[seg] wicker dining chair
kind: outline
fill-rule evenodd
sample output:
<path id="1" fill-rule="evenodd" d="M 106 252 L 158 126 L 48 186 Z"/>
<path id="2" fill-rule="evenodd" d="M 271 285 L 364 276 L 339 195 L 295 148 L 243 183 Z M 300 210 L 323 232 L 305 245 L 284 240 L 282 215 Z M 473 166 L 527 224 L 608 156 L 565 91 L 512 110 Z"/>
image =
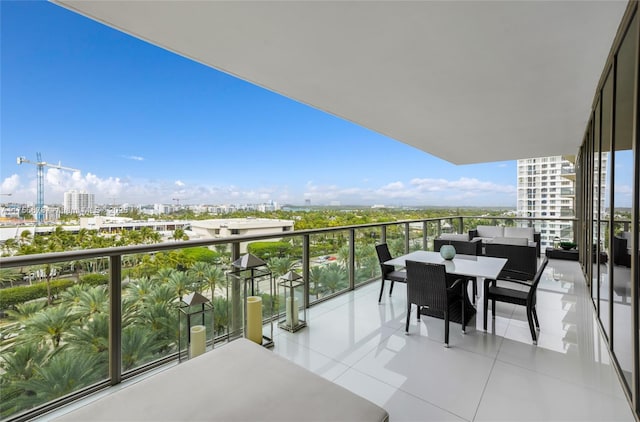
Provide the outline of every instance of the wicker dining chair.
<path id="1" fill-rule="evenodd" d="M 385 280 L 389 280 L 391 283 L 389 293 L 391 297 L 395 281 L 398 282 L 406 283 L 406 279 L 407 275 L 405 271 L 396 271 L 393 265 L 386 265 L 384 262 L 392 259 L 387 243 L 376 245 L 376 250 L 381 270 L 381 285 L 378 302 L 380 303 L 383 295 Z"/>
<path id="2" fill-rule="evenodd" d="M 465 283 L 463 279 L 456 279 L 449 288 L 444 265 L 420 262 L 408 260 L 406 264 L 407 272 L 407 313 L 405 330 L 408 334 L 412 303 L 417 305 L 417 319 L 420 320 L 422 308 L 428 308 L 431 314 L 440 315 L 444 318 L 445 326 L 445 334 L 444 339 L 445 347 L 449 347 L 449 323 L 452 312 L 458 312 L 458 305 L 461 310 L 462 332 L 465 332 L 465 299 L 464 291 Z"/>
<path id="3" fill-rule="evenodd" d="M 493 243 L 488 243 L 485 248 L 485 256 L 490 257 L 506 258 L 507 262 L 505 265 L 498 278 L 501 279 L 514 279 L 522 281 L 532 280 L 536 273 L 538 265 L 538 259 L 536 255 L 536 250 L 534 246 L 527 246 Z"/>
<path id="4" fill-rule="evenodd" d="M 509 303 L 526 307 L 526 313 L 531 334 L 534 346 L 537 342 L 536 330 L 540 330 L 536 307 L 536 294 L 537 288 L 548 261 L 546 256 L 531 281 L 523 281 L 512 279 L 507 280 L 508 282 L 529 287 L 525 291 L 497 285 L 497 280 L 485 279 L 484 300 L 484 313 L 483 322 L 485 332 L 487 328 L 488 301 L 491 301 L 492 317 L 495 321 L 496 306 L 496 302 L 502 302 Z"/>

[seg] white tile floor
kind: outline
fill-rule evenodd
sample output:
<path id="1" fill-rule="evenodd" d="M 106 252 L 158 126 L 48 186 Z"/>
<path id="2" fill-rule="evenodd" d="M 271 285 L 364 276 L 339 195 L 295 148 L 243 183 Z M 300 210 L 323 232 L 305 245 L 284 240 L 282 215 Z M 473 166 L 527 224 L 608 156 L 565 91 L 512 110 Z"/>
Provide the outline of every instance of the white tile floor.
<path id="1" fill-rule="evenodd" d="M 443 348 L 444 325 L 442 320 L 425 317 L 419 323 L 411 317 L 410 336 L 404 333 L 406 289 L 404 284 L 396 284 L 392 298 L 385 292 L 382 305 L 377 303 L 379 283 L 371 284 L 309 309 L 308 327 L 296 333 L 276 332 L 274 352 L 382 406 L 389 412 L 391 421 L 516 421 L 520 420 L 633 421 L 633 416 L 596 325 L 586 286 L 577 262 L 551 260 L 538 289 L 538 312 L 541 328 L 537 347 L 532 344 L 524 310 L 514 305 L 499 304 L 495 325 L 486 332 L 482 329 L 482 303 L 478 300 L 478 313 L 463 336 L 459 324 L 451 323 L 450 348 Z"/>

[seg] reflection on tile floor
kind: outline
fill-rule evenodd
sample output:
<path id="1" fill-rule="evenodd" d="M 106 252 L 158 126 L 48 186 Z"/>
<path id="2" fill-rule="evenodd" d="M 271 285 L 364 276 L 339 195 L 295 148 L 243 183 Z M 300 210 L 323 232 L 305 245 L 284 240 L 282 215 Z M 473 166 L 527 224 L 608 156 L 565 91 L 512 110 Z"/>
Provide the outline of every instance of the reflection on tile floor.
<path id="1" fill-rule="evenodd" d="M 385 292 L 382 305 L 377 303 L 380 283 L 374 283 L 310 309 L 309 326 L 296 333 L 277 330 L 274 352 L 378 404 L 389 412 L 391 421 L 516 421 L 520 420 L 633 421 L 633 416 L 594 319 L 588 291 L 577 262 L 551 260 L 538 289 L 538 312 L 541 328 L 537 347 L 532 344 L 524 310 L 520 307 L 508 304 L 498 304 L 495 322 L 491 324 L 491 311 L 487 333 L 482 328 L 482 300 L 477 301 L 478 313 L 463 336 L 458 324 L 451 323 L 450 348 L 443 348 L 444 321 L 422 316 L 420 323 L 412 317 L 409 335 L 405 335 L 406 285 L 396 284 L 392 298 Z"/>

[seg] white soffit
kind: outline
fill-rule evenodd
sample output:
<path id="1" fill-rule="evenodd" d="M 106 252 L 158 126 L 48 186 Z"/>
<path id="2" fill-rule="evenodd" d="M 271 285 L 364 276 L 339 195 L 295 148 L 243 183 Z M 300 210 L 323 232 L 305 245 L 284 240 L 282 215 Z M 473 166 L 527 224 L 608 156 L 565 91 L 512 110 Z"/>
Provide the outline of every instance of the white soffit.
<path id="1" fill-rule="evenodd" d="M 388 136 L 456 164 L 496 161 L 560 154 L 575 154 L 584 134 L 596 88 L 627 1 L 265 1 L 184 1 L 53 0 L 55 3 L 151 43 Z"/>

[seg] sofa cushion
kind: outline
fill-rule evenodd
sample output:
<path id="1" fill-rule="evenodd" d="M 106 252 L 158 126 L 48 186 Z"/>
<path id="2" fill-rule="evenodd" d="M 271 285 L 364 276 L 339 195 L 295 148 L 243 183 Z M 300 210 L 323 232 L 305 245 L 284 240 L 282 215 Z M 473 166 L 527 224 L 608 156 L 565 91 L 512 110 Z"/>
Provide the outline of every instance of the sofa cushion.
<path id="1" fill-rule="evenodd" d="M 486 238 L 504 237 L 504 227 L 498 226 L 490 226 L 478 225 L 476 231 L 477 229 L 477 237 Z"/>
<path id="2" fill-rule="evenodd" d="M 527 238 L 530 242 L 534 242 L 534 228 L 524 227 L 504 227 L 504 237 L 517 238 Z"/>
<path id="3" fill-rule="evenodd" d="M 467 234 L 441 234 L 438 239 L 445 240 L 465 241 L 469 241 L 469 235 Z"/>
<path id="4" fill-rule="evenodd" d="M 491 243 L 498 244 L 514 245 L 525 246 L 530 246 L 529 242 L 526 238 L 522 237 L 495 237 Z M 535 246 L 535 241 L 534 244 Z"/>
<path id="5" fill-rule="evenodd" d="M 332 421 L 371 421 L 388 422 L 388 413 L 382 408 L 339 385 L 305 369 L 267 349 L 248 340 L 241 338 L 182 363 L 173 366 L 152 376 L 111 389 L 110 393 L 80 406 L 55 420 L 59 422 L 114 421 L 160 422 L 189 421 L 279 421 L 303 422 Z"/>
<path id="6" fill-rule="evenodd" d="M 630 255 L 632 254 L 632 249 L 631 244 L 632 246 L 631 232 L 625 231 L 620 234 L 620 237 L 626 239 L 627 243 L 627 254 Z"/>

